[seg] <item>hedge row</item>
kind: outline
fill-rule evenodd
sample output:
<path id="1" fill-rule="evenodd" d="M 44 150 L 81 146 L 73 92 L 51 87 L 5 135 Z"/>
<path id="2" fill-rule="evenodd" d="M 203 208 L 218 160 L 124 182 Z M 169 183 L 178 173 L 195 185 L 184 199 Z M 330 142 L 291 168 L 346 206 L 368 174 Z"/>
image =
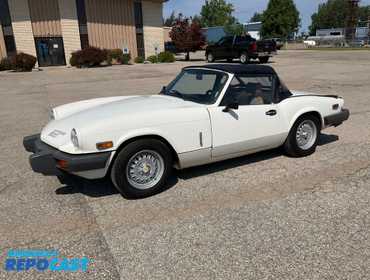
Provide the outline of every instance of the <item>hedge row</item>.
<path id="1" fill-rule="evenodd" d="M 131 54 L 124 54 L 121 49 L 105 50 L 93 47 L 90 47 L 79 51 L 73 52 L 70 61 L 71 66 L 80 68 L 87 67 L 95 67 L 103 65 L 122 64 L 129 64 L 131 60 Z M 21 71 L 32 71 L 37 61 L 36 57 L 23 53 L 19 53 L 14 56 L 9 58 L 5 58 L 0 61 L 0 71 L 10 70 Z M 169 52 L 162 52 L 157 55 L 149 56 L 146 60 L 152 63 L 170 63 L 175 62 L 175 56 Z M 142 57 L 135 58 L 135 63 L 144 63 L 145 59 Z"/>
<path id="2" fill-rule="evenodd" d="M 131 58 L 131 54 L 125 54 L 119 49 L 107 50 L 101 49 L 94 47 L 91 47 L 72 53 L 70 64 L 75 67 L 81 68 L 86 67 L 96 67 L 105 64 L 105 65 L 120 64 L 130 64 Z M 158 55 L 150 56 L 146 59 L 152 63 L 170 63 L 175 62 L 175 57 L 172 53 L 168 52 L 163 52 Z M 144 63 L 145 59 L 142 57 L 138 57 L 133 60 L 137 63 Z"/>
<path id="3" fill-rule="evenodd" d="M 145 59 L 151 63 L 155 64 L 156 63 L 172 63 L 176 61 L 175 56 L 173 53 L 169 52 L 162 52 L 157 55 L 153 55 L 146 58 L 148 59 Z M 136 64 L 137 63 L 142 63 L 146 60 L 144 59 L 145 58 L 139 57 L 135 59 Z"/>
<path id="4" fill-rule="evenodd" d="M 0 71 L 13 70 L 19 72 L 27 72 L 32 71 L 32 70 L 36 64 L 37 60 L 34 56 L 27 54 L 23 53 L 19 53 L 9 58 L 3 58 L 0 62 Z"/>
<path id="5" fill-rule="evenodd" d="M 96 67 L 105 64 L 105 65 L 120 64 L 129 64 L 131 59 L 131 54 L 124 54 L 122 50 L 119 49 L 107 50 L 94 47 L 90 47 L 85 49 L 74 52 L 72 54 L 70 61 L 71 66 L 74 66 L 79 68 L 88 67 Z"/>

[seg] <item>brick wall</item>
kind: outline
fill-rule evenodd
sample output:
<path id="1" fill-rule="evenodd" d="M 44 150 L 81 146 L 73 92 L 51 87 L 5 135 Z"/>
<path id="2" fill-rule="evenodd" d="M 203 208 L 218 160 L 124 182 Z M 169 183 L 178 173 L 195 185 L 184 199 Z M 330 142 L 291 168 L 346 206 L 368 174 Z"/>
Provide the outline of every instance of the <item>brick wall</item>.
<path id="1" fill-rule="evenodd" d="M 158 53 L 164 51 L 164 42 L 163 19 L 163 11 L 162 3 L 147 1 L 142 1 L 143 14 L 144 36 L 144 41 L 145 53 L 147 57 L 155 54 L 155 49 L 157 48 Z"/>
<path id="2" fill-rule="evenodd" d="M 12 25 L 16 46 L 18 52 L 24 52 L 36 56 L 36 52 L 35 45 L 32 28 L 29 11 L 28 0 L 8 0 L 11 18 L 12 20 Z"/>
<path id="3" fill-rule="evenodd" d="M 7 54 L 6 55 L 6 50 L 3 34 L 1 23 L 0 24 L 0 59 L 5 58 Z"/>
<path id="4" fill-rule="evenodd" d="M 69 62 L 71 55 L 71 53 L 77 50 L 81 50 L 81 44 L 79 32 L 78 17 L 77 19 L 76 0 L 59 0 L 59 6 L 61 22 L 61 25 L 66 61 L 69 66 Z"/>

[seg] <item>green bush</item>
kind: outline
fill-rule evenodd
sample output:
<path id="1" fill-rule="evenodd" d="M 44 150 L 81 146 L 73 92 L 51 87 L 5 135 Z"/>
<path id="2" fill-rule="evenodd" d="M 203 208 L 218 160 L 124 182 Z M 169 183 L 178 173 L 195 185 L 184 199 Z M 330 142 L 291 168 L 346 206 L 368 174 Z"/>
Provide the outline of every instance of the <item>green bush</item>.
<path id="1" fill-rule="evenodd" d="M 78 66 L 77 55 L 74 53 L 73 52 L 70 58 L 70 62 L 69 60 L 71 66 L 76 67 Z"/>
<path id="2" fill-rule="evenodd" d="M 123 54 L 123 51 L 120 49 L 113 49 L 111 50 L 107 50 L 107 60 L 109 64 L 120 64 L 121 58 Z"/>
<path id="3" fill-rule="evenodd" d="M 0 62 L 0 71 L 4 71 L 11 70 L 12 68 L 12 64 L 10 59 L 8 58 L 3 58 Z"/>
<path id="4" fill-rule="evenodd" d="M 145 62 L 145 61 L 144 57 L 139 56 L 135 58 L 135 63 L 141 64 Z"/>
<path id="5" fill-rule="evenodd" d="M 118 60 L 121 64 L 125 64 L 126 65 L 130 64 L 131 59 L 131 55 L 129 54 L 122 54 Z"/>
<path id="6" fill-rule="evenodd" d="M 11 60 L 12 67 L 15 71 L 22 72 L 27 72 L 32 71 L 37 61 L 36 57 L 33 56 L 28 54 L 22 53 L 17 53 Z"/>
<path id="7" fill-rule="evenodd" d="M 108 61 L 108 52 L 107 50 L 103 50 L 95 47 L 90 47 L 85 49 L 74 52 L 73 52 L 71 57 L 70 62 L 71 65 L 79 68 L 84 67 L 93 67 L 100 66 L 104 61 Z"/>
<path id="8" fill-rule="evenodd" d="M 117 60 L 123 55 L 123 51 L 120 49 L 113 49 L 108 51 L 109 53 L 108 55 L 113 59 L 117 59 Z"/>
<path id="9" fill-rule="evenodd" d="M 147 59 L 148 61 L 154 64 L 159 62 L 158 57 L 157 55 L 151 55 L 153 56 L 149 56 Z"/>
<path id="10" fill-rule="evenodd" d="M 173 53 L 169 52 L 161 52 L 158 56 L 158 61 L 161 63 L 172 63 L 176 61 L 175 56 Z"/>

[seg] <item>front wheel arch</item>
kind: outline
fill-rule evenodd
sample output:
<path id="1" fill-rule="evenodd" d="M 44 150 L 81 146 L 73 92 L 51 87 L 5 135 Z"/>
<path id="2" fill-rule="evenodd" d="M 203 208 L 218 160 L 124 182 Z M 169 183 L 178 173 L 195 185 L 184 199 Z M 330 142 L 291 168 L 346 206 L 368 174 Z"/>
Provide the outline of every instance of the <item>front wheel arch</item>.
<path id="1" fill-rule="evenodd" d="M 166 139 L 161 136 L 157 135 L 144 135 L 142 136 L 137 136 L 126 140 L 122 143 L 120 144 L 113 157 L 109 164 L 109 168 L 107 172 L 107 176 L 111 176 L 108 174 L 110 174 L 112 167 L 117 157 L 123 148 L 124 148 L 131 143 L 132 143 L 139 140 L 148 140 L 153 139 L 158 140 L 165 144 L 169 149 L 171 152 L 174 161 L 174 165 L 179 163 L 179 159 L 178 155 L 176 151 L 173 147 Z"/>

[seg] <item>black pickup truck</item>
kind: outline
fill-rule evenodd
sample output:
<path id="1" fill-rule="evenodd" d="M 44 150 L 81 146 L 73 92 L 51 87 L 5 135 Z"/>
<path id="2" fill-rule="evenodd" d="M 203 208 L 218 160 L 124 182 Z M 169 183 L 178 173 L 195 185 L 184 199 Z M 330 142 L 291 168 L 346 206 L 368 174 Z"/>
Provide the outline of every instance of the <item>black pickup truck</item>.
<path id="1" fill-rule="evenodd" d="M 276 43 L 274 40 L 264 40 L 258 41 L 248 35 L 244 36 L 227 36 L 220 39 L 216 44 L 210 45 L 206 49 L 206 58 L 208 62 L 213 62 L 216 60 L 221 60 L 225 59 L 229 62 L 236 58 L 240 59 L 241 63 L 248 63 L 252 59 L 257 59 L 262 63 L 267 63 L 270 57 L 277 54 Z"/>

